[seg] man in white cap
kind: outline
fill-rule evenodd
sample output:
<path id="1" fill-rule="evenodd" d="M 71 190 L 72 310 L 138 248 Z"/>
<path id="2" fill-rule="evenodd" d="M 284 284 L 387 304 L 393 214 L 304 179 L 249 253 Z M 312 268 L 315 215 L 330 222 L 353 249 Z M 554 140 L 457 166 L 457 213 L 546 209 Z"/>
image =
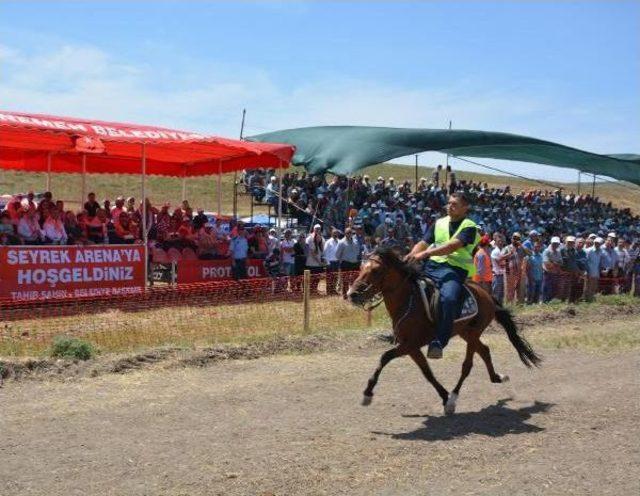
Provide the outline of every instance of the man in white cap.
<path id="1" fill-rule="evenodd" d="M 585 249 L 587 264 L 587 279 L 585 291 L 585 300 L 589 302 L 593 301 L 595 293 L 597 292 L 601 272 L 604 267 L 604 260 L 605 256 L 601 248 L 604 241 L 601 237 L 595 237 L 593 246 Z"/>
<path id="2" fill-rule="evenodd" d="M 324 255 L 324 249 L 325 241 L 321 233 L 322 226 L 319 224 L 313 225 L 313 231 L 307 236 L 306 241 L 307 248 L 306 267 L 313 274 L 318 274 L 324 271 L 325 262 Z M 317 292 L 319 281 L 319 275 L 311 277 L 311 289 L 315 292 Z"/>
<path id="3" fill-rule="evenodd" d="M 558 283 L 560 275 L 562 271 L 562 258 L 560 250 L 560 238 L 557 236 L 552 236 L 550 245 L 543 251 L 543 269 L 544 273 L 543 278 L 543 302 L 548 302 L 558 295 Z"/>
<path id="4" fill-rule="evenodd" d="M 279 188 L 276 176 L 272 176 L 269 183 L 265 189 L 264 203 L 267 203 L 274 207 L 277 211 Z"/>

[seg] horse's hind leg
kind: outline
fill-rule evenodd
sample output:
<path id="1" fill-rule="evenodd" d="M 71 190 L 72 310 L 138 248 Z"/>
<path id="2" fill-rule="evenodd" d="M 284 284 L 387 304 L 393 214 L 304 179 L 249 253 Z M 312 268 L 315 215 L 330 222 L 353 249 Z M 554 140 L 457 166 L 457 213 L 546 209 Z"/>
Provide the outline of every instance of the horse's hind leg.
<path id="1" fill-rule="evenodd" d="M 467 345 L 465 358 L 462 365 L 461 375 L 459 380 L 445 405 L 445 413 L 449 415 L 455 412 L 457 398 L 458 398 L 461 388 L 465 380 L 469 375 L 473 365 L 473 358 L 476 348 L 477 341 L 473 340 L 467 340 Z"/>
<path id="2" fill-rule="evenodd" d="M 407 353 L 406 347 L 401 345 L 386 351 L 381 356 L 378 367 L 375 370 L 373 374 L 368 381 L 368 383 L 363 395 L 362 405 L 367 406 L 371 404 L 373 395 L 373 390 L 377 383 L 382 369 L 392 360 L 402 356 Z"/>
<path id="3" fill-rule="evenodd" d="M 490 350 L 488 346 L 482 342 L 478 337 L 477 343 L 476 350 L 483 360 L 484 361 L 492 383 L 503 383 L 509 380 L 509 376 L 496 373 L 492 361 Z"/>
<path id="4" fill-rule="evenodd" d="M 421 370 L 426 378 L 436 390 L 442 399 L 444 405 L 446 405 L 449 398 L 449 393 L 438 381 L 433 374 L 423 353 L 418 347 L 408 352 L 411 357 Z"/>

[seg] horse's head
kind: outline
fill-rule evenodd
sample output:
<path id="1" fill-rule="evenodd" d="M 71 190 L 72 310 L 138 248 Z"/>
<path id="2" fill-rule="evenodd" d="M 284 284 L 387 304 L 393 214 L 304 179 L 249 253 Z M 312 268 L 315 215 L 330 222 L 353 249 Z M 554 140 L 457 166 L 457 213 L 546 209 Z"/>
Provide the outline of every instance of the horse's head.
<path id="1" fill-rule="evenodd" d="M 348 290 L 347 295 L 349 301 L 355 305 L 364 307 L 372 304 L 384 294 L 391 292 L 410 280 L 414 280 L 419 274 L 414 268 L 403 262 L 396 252 L 388 248 L 378 248 L 372 253 L 367 262 L 363 265 L 357 278 Z"/>

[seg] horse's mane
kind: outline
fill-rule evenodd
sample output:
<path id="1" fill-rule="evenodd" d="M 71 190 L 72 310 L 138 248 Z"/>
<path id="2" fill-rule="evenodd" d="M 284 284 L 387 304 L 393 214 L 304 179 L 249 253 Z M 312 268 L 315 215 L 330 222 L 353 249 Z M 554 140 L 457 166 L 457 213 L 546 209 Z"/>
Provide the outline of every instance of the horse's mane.
<path id="1" fill-rule="evenodd" d="M 420 271 L 412 265 L 409 264 L 403 261 L 398 253 L 394 248 L 387 246 L 382 246 L 376 248 L 372 254 L 380 258 L 384 265 L 394 268 L 407 277 L 409 280 L 414 281 L 418 280 L 421 276 Z"/>

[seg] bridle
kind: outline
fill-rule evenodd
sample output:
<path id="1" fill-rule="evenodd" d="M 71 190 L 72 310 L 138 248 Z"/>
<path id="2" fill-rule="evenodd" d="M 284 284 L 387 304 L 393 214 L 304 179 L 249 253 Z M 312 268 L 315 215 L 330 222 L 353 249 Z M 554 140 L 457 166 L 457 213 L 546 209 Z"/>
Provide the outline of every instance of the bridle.
<path id="1" fill-rule="evenodd" d="M 374 309 L 380 305 L 384 301 L 384 297 L 381 290 L 373 294 L 369 297 L 363 302 L 362 307 L 365 311 L 370 311 Z M 373 260 L 381 265 L 385 265 L 383 261 L 377 256 L 369 256 L 369 260 Z M 370 283 L 363 286 L 362 291 L 366 292 L 370 290 L 372 286 Z M 403 280 L 402 285 L 406 282 L 410 276 L 407 274 Z"/>

